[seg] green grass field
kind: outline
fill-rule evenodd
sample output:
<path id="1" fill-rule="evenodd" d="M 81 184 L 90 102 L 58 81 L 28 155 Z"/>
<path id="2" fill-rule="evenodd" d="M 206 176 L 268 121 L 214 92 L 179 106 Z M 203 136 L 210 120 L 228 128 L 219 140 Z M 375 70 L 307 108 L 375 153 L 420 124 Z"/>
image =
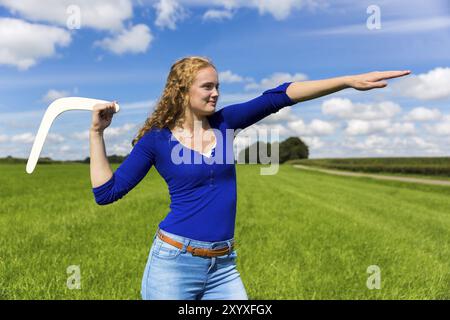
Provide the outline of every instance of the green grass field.
<path id="1" fill-rule="evenodd" d="M 238 267 L 250 299 L 450 299 L 450 187 L 443 187 L 328 175 L 323 173 L 303 171 L 283 164 L 277 175 L 261 177 L 258 165 L 238 165 L 238 210 L 235 236 L 238 246 Z M 25 174 L 25 165 L 0 165 L 0 299 L 140 299 L 140 284 L 152 237 L 159 223 L 168 211 L 169 199 L 167 187 L 154 168 L 140 184 L 120 201 L 108 206 L 99 206 L 95 203 L 91 189 L 88 165 L 39 165 L 32 175 Z M 81 289 L 69 290 L 66 284 L 68 277 L 67 268 L 72 265 L 79 265 L 81 273 Z M 373 264 L 381 269 L 381 289 L 368 290 L 366 283 L 370 275 L 366 269 Z"/>
<path id="2" fill-rule="evenodd" d="M 323 159 L 300 159 L 290 160 L 286 163 L 293 164 L 300 164 L 317 167 L 340 170 L 361 172 L 385 174 L 398 174 L 422 177 L 441 179 L 445 180 L 450 178 L 450 157 L 382 157 L 378 158 L 345 158 Z"/>

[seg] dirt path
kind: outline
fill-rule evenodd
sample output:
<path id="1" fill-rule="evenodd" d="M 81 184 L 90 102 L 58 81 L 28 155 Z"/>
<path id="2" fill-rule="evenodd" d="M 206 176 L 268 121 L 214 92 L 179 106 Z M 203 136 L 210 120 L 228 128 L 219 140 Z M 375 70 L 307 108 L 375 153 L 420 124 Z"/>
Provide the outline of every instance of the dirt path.
<path id="1" fill-rule="evenodd" d="M 450 186 L 450 181 L 429 179 L 403 177 L 385 175 L 371 174 L 351 172 L 347 171 L 335 170 L 316 168 L 311 167 L 302 165 L 293 165 L 294 167 L 306 170 L 317 171 L 331 174 L 347 176 L 366 177 L 375 178 L 373 179 L 390 180 L 417 183 L 437 185 L 446 186 Z"/>

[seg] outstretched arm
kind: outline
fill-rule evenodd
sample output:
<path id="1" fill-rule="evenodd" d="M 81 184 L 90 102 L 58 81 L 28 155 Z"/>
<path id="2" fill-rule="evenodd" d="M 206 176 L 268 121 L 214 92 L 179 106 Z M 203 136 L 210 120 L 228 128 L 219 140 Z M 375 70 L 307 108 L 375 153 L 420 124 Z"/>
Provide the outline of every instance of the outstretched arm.
<path id="1" fill-rule="evenodd" d="M 387 82 L 383 80 L 404 76 L 410 74 L 410 71 L 386 71 L 382 72 L 377 71 L 363 74 L 339 77 L 321 80 L 310 81 L 294 82 L 287 88 L 286 93 L 292 101 L 296 103 L 313 99 L 339 91 L 348 88 L 353 88 L 359 90 L 364 91 L 376 88 L 382 88 L 387 86 Z"/>

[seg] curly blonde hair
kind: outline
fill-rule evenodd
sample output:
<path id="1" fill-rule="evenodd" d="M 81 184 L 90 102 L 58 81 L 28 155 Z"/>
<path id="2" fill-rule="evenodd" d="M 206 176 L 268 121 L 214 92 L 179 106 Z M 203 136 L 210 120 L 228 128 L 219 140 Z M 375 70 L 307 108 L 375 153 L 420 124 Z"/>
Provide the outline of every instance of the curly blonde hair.
<path id="1" fill-rule="evenodd" d="M 194 81 L 199 70 L 209 67 L 216 69 L 211 60 L 205 57 L 195 56 L 189 56 L 176 61 L 172 66 L 162 95 L 158 102 L 154 111 L 146 120 L 144 124 L 132 141 L 132 147 L 152 128 L 158 128 L 182 126 L 185 114 L 185 110 L 189 105 L 189 89 Z"/>

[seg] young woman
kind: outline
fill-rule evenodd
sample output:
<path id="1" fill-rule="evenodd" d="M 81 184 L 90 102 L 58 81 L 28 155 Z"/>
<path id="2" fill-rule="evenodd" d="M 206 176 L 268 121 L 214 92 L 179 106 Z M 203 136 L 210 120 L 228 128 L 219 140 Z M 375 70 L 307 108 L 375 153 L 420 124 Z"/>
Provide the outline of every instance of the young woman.
<path id="1" fill-rule="evenodd" d="M 96 105 L 92 114 L 92 123 L 90 131 L 90 170 L 92 186 L 96 202 L 101 205 L 109 204 L 120 199 L 139 183 L 153 165 L 168 184 L 171 199 L 170 212 L 160 224 L 154 237 L 143 276 L 141 293 L 143 299 L 249 299 L 236 267 L 236 253 L 234 239 L 234 232 L 236 209 L 236 178 L 234 161 L 226 161 L 229 157 L 233 160 L 233 134 L 227 134 L 231 130 L 243 129 L 284 107 L 332 93 L 347 88 L 362 90 L 385 87 L 387 83 L 383 80 L 407 75 L 410 71 L 396 71 L 376 72 L 321 80 L 286 83 L 266 91 L 260 96 L 248 102 L 227 106 L 216 112 L 216 107 L 219 96 L 219 81 L 216 69 L 209 59 L 194 56 L 181 59 L 172 66 L 162 95 L 152 115 L 148 118 L 132 143 L 134 149 L 113 174 L 107 159 L 103 137 L 104 130 L 110 125 L 114 112 L 114 103 Z"/>

